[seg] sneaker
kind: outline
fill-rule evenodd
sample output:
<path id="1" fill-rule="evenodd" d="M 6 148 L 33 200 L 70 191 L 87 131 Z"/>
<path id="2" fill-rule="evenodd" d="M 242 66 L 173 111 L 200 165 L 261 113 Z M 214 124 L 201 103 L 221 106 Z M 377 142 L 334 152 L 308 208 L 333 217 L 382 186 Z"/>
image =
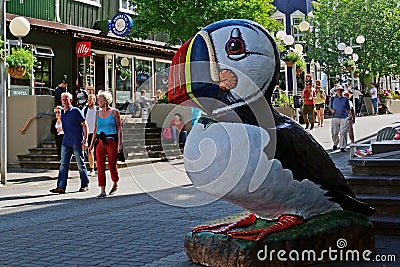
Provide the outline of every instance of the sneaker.
<path id="1" fill-rule="evenodd" d="M 82 187 L 77 191 L 80 192 L 85 192 L 89 190 L 89 188 L 87 187 Z"/>
<path id="2" fill-rule="evenodd" d="M 91 176 L 95 176 L 95 171 L 93 170 L 89 172 L 88 175 Z"/>
<path id="3" fill-rule="evenodd" d="M 338 149 L 336 144 L 335 146 L 334 144 L 333 149 L 333 150 L 337 150 Z"/>
<path id="4" fill-rule="evenodd" d="M 112 187 L 112 188 L 109 193 L 109 195 L 114 195 L 118 189 L 118 187 Z"/>
<path id="5" fill-rule="evenodd" d="M 106 194 L 101 193 L 95 197 L 97 198 L 95 199 L 102 199 L 106 197 Z"/>

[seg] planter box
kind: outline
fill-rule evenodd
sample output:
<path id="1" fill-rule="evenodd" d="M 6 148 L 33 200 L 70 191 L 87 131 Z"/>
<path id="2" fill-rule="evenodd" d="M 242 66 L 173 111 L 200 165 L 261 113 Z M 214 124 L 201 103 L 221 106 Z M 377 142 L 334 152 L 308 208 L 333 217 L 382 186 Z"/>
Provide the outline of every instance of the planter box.
<path id="1" fill-rule="evenodd" d="M 372 102 L 372 98 L 370 97 L 363 97 L 363 99 L 366 109 L 367 115 L 373 115 L 374 112 Z"/>
<path id="2" fill-rule="evenodd" d="M 292 107 L 288 106 L 286 107 L 274 107 L 274 109 L 278 111 L 278 112 L 287 116 L 293 119 L 294 119 L 295 115 L 295 109 Z"/>
<path id="3" fill-rule="evenodd" d="M 391 112 L 396 113 L 400 113 L 400 100 L 396 100 L 390 99 L 387 102 L 387 106 Z"/>

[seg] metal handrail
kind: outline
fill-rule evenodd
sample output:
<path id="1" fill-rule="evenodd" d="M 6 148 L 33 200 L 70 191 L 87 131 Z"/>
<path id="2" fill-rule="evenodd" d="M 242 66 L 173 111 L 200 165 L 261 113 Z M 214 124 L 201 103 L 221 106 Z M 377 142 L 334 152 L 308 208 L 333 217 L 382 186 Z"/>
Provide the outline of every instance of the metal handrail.
<path id="1" fill-rule="evenodd" d="M 40 113 L 35 116 L 36 117 L 31 117 L 27 122 L 23 128 L 24 129 L 19 130 L 19 133 L 24 134 L 25 134 L 25 133 L 29 126 L 31 122 L 35 120 L 35 119 L 39 119 L 45 116 L 54 116 L 54 114 L 50 113 Z"/>

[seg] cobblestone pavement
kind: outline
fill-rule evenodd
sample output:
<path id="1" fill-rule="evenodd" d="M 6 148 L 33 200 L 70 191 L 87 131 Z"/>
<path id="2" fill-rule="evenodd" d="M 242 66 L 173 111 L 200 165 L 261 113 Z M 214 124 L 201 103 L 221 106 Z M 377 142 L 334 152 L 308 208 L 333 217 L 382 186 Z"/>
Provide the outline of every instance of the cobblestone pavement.
<path id="1" fill-rule="evenodd" d="M 120 188 L 116 196 L 98 200 L 94 198 L 98 193 L 95 177 L 91 177 L 90 191 L 82 193 L 75 192 L 79 187 L 78 172 L 71 172 L 66 195 L 56 195 L 49 193 L 49 189 L 55 188 L 57 171 L 39 170 L 9 169 L 8 183 L 0 188 L 0 266 L 164 266 L 197 266 L 187 260 L 183 247 L 184 235 L 194 226 L 243 211 L 240 207 L 235 206 L 223 201 L 217 201 L 204 205 L 195 204 L 209 201 L 207 197 L 190 188 L 188 179 L 182 172 L 182 162 L 178 161 L 173 163 L 158 163 L 151 166 L 140 166 L 121 170 Z M 395 254 L 398 262 L 390 263 L 373 263 L 368 265 L 356 263 L 322 264 L 317 266 L 400 266 L 400 236 L 376 236 L 376 247 L 379 254 Z M 319 142 L 323 143 L 325 148 L 329 150 L 329 119 L 324 127 L 315 129 L 312 133 Z M 330 153 L 339 168 L 348 173 L 348 153 Z M 172 184 L 164 184 L 153 180 L 154 172 L 168 178 Z M 179 207 L 163 203 L 151 196 L 178 204 L 187 203 L 195 207 Z M 355 134 L 363 138 L 369 136 L 368 129 L 362 134 L 361 129 Z M 144 187 L 152 191 L 152 195 L 143 193 Z M 395 121 L 396 117 L 388 117 Z M 366 121 L 365 125 L 371 124 Z"/>

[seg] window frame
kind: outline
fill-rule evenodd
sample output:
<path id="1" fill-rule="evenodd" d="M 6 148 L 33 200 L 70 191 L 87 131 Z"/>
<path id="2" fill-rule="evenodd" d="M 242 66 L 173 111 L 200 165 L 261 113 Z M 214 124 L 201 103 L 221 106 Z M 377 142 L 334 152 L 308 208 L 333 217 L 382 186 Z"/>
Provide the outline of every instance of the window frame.
<path id="1" fill-rule="evenodd" d="M 124 0 L 119 0 L 119 11 L 125 13 L 135 15 L 137 15 L 137 13 L 133 10 L 135 6 L 135 5 L 132 4 L 129 0 L 125 0 L 125 1 L 128 5 L 129 8 L 123 8 L 122 5 Z M 133 9 L 130 9 L 131 8 Z"/>
<path id="2" fill-rule="evenodd" d="M 90 5 L 98 7 L 102 7 L 101 6 L 100 0 L 74 0 L 75 2 L 79 2 Z"/>

